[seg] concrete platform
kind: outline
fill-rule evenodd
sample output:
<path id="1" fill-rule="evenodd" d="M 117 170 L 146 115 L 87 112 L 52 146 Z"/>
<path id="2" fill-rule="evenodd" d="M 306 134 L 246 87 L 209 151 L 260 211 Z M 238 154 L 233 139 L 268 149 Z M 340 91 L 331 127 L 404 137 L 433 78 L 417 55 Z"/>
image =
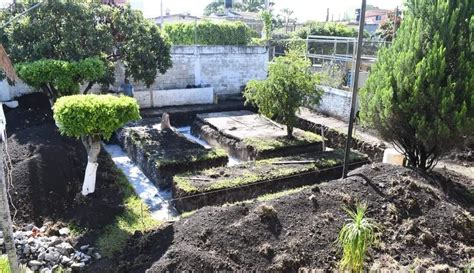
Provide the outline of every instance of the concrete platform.
<path id="1" fill-rule="evenodd" d="M 294 138 L 287 138 L 286 126 L 277 123 L 260 115 L 249 111 L 244 110 L 242 111 L 235 111 L 198 114 L 192 128 L 194 133 L 202 136 L 209 144 L 221 146 L 231 154 L 243 160 L 250 160 L 282 156 L 293 155 L 305 152 L 317 152 L 322 150 L 322 139 L 319 135 L 298 129 L 295 129 L 293 134 Z"/>

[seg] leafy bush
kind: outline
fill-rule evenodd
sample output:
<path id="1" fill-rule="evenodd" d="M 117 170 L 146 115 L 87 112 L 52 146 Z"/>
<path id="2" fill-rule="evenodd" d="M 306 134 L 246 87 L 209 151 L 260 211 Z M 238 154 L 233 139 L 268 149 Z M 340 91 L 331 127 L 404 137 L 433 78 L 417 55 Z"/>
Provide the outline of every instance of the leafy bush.
<path id="1" fill-rule="evenodd" d="M 337 240 L 338 245 L 343 251 L 343 256 L 340 262 L 340 267 L 342 271 L 348 270 L 351 272 L 363 272 L 363 263 L 368 249 L 375 241 L 375 231 L 377 226 L 371 218 L 366 218 L 365 215 L 367 208 L 367 204 L 357 204 L 355 211 L 346 208 L 345 211 L 350 216 L 349 223 L 344 224 L 339 233 Z"/>
<path id="2" fill-rule="evenodd" d="M 140 118 L 138 104 L 134 98 L 123 96 L 118 97 L 110 95 L 74 95 L 60 98 L 54 106 L 54 117 L 61 133 L 67 136 L 79 138 L 83 136 L 99 136 L 105 139 L 109 139 L 114 131 L 130 121 L 136 120 Z"/>
<path id="3" fill-rule="evenodd" d="M 125 67 L 125 73 L 136 81 L 142 81 L 147 85 L 152 85 L 158 73 L 163 73 L 172 65 L 170 54 L 170 43 L 162 36 L 159 28 L 155 23 L 145 19 L 140 11 L 131 9 L 128 5 L 123 7 L 104 5 L 97 1 L 74 1 L 50 0 L 43 3 L 41 7 L 25 14 L 14 23 L 0 30 L 0 39 L 14 63 L 29 63 L 45 59 L 60 60 L 70 62 L 75 62 L 93 57 L 98 57 L 105 63 L 106 73 L 98 80 L 105 88 L 114 83 L 114 71 L 116 62 L 121 61 Z M 18 13 L 41 1 L 35 0 L 29 1 L 17 1 L 16 8 Z M 1 9 L 0 14 L 0 20 L 6 22 L 14 16 L 10 9 Z"/>
<path id="4" fill-rule="evenodd" d="M 192 45 L 196 44 L 205 45 L 247 45 L 255 35 L 256 33 L 245 24 L 241 22 L 223 23 L 215 23 L 208 21 L 203 21 L 196 23 L 181 23 L 165 24 L 164 29 L 173 45 Z"/>
<path id="5" fill-rule="evenodd" d="M 24 82 L 33 87 L 46 91 L 52 98 L 56 98 L 62 96 L 77 94 L 79 93 L 80 84 L 86 82 L 95 82 L 102 78 L 105 74 L 106 68 L 104 62 L 97 58 L 89 58 L 76 62 L 72 62 L 57 60 L 41 60 L 28 63 L 19 63 L 16 67 L 18 75 Z"/>
<path id="6" fill-rule="evenodd" d="M 438 157 L 460 143 L 463 136 L 474 135 L 474 50 L 473 46 L 474 6 L 470 0 L 449 1 L 445 0 L 410 0 L 408 4 L 405 17 L 391 47 L 379 50 L 377 62 L 373 68 L 365 86 L 361 91 L 360 106 L 360 117 L 365 124 L 378 130 L 382 137 L 398 146 L 405 154 L 409 165 L 424 170 L 428 170 L 435 166 Z"/>
<path id="7" fill-rule="evenodd" d="M 249 102 L 256 104 L 260 112 L 266 116 L 272 118 L 276 118 L 282 122 L 287 126 L 287 133 L 289 138 L 292 138 L 292 132 L 297 120 L 296 113 L 301 106 L 318 104 L 322 93 L 316 86 L 319 80 L 310 70 L 311 64 L 309 60 L 302 56 L 299 50 L 294 49 L 287 52 L 286 56 L 275 58 L 273 63 L 269 63 L 269 74 L 267 80 L 253 80 L 249 81 L 244 92 L 247 104 Z"/>
<path id="8" fill-rule="evenodd" d="M 54 106 L 54 118 L 61 133 L 67 136 L 76 137 L 81 139 L 86 149 L 88 157 L 88 162 L 85 173 L 84 181 L 82 189 L 82 194 L 87 195 L 95 191 L 96 174 L 98 166 L 97 160 L 100 152 L 101 146 L 100 142 L 101 138 L 105 139 L 109 139 L 114 131 L 130 121 L 136 120 L 140 118 L 138 105 L 135 99 L 124 96 L 117 97 L 110 95 L 74 95 L 60 98 Z"/>
<path id="9" fill-rule="evenodd" d="M 260 16 L 263 22 L 264 26 L 263 28 L 264 32 L 264 37 L 262 37 L 266 42 L 272 38 L 272 14 L 268 11 L 265 10 L 260 12 Z"/>

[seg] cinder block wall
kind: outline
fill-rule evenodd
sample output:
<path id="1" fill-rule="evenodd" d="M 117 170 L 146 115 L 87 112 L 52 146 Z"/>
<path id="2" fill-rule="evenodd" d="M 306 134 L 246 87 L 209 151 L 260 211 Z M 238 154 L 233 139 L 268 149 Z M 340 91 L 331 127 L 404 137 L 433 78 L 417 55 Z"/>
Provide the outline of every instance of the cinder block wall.
<path id="1" fill-rule="evenodd" d="M 259 46 L 198 46 L 172 46 L 171 51 L 171 55 L 173 63 L 173 67 L 167 71 L 164 75 L 158 74 L 155 83 L 148 88 L 143 83 L 135 82 L 135 91 L 143 91 L 173 89 L 182 89 L 189 85 L 210 84 L 214 89 L 216 95 L 239 93 L 241 87 L 245 85 L 250 79 L 263 79 L 267 77 L 268 57 L 268 48 Z M 31 88 L 21 84 L 14 86 L 9 86 L 5 81 L 0 83 L 1 94 L 0 100 L 8 100 L 26 93 L 32 92 Z M 116 83 L 109 88 L 113 89 L 117 89 L 124 80 L 124 69 L 119 64 L 116 69 Z M 94 92 L 100 90 L 100 86 L 96 85 L 92 89 Z"/>
<path id="2" fill-rule="evenodd" d="M 149 88 L 139 83 L 135 87 L 135 91 L 146 90 L 181 89 L 189 85 L 209 84 L 214 88 L 216 95 L 238 93 L 241 87 L 245 85 L 250 79 L 265 79 L 267 75 L 268 59 L 268 52 L 266 47 L 248 46 L 173 46 L 171 52 L 173 67 L 167 71 L 164 75 L 159 74 L 156 79 L 155 83 Z"/>

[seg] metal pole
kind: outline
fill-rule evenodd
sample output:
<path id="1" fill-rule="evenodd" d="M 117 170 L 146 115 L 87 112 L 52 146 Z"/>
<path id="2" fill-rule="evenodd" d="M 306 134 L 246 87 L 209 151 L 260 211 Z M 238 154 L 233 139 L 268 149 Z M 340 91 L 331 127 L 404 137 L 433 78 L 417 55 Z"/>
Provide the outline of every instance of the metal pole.
<path id="1" fill-rule="evenodd" d="M 160 5 L 160 15 L 161 21 L 160 28 L 163 29 L 164 22 L 163 13 L 163 0 L 161 0 Z"/>
<path id="2" fill-rule="evenodd" d="M 352 139 L 353 123 L 354 123 L 355 111 L 357 99 L 358 86 L 359 72 L 361 60 L 361 51 L 363 39 L 364 28 L 365 20 L 366 0 L 362 0 L 360 17 L 359 26 L 357 47 L 356 54 L 356 60 L 354 70 L 354 75 L 352 85 L 352 91 L 351 108 L 350 112 L 347 139 L 345 147 L 344 157 L 343 174 L 343 178 L 347 177 L 349 161 L 349 156 Z"/>

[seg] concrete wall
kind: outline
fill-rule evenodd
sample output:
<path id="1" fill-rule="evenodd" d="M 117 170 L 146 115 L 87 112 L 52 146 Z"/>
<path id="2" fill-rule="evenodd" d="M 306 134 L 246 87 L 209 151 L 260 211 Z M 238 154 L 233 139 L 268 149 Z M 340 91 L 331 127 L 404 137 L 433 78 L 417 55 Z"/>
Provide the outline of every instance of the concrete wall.
<path id="1" fill-rule="evenodd" d="M 173 46 L 171 52 L 173 67 L 167 71 L 164 75 L 159 74 L 156 79 L 155 83 L 149 88 L 140 84 L 136 84 L 135 90 L 155 90 L 178 89 L 186 88 L 187 85 L 193 85 L 208 84 L 214 88 L 214 92 L 218 95 L 225 94 L 239 93 L 242 86 L 252 79 L 263 79 L 267 77 L 268 57 L 267 47 L 247 46 Z"/>
<path id="2" fill-rule="evenodd" d="M 141 108 L 159 107 L 166 106 L 188 105 L 197 104 L 210 104 L 214 103 L 214 92 L 212 87 L 205 88 L 176 89 L 162 90 L 150 90 L 138 91 L 134 92 L 134 96 Z"/>
<path id="3" fill-rule="evenodd" d="M 345 121 L 348 121 L 349 119 L 351 104 L 351 100 L 352 96 L 351 92 L 329 87 L 325 86 L 318 86 L 324 90 L 324 93 L 318 106 L 312 107 L 317 111 L 329 116 Z M 358 108 L 358 102 L 357 104 L 356 111 Z"/>
<path id="4" fill-rule="evenodd" d="M 213 88 L 215 95 L 239 93 L 242 86 L 252 79 L 263 79 L 267 77 L 268 57 L 268 52 L 266 47 L 253 46 L 173 46 L 171 49 L 171 55 L 173 63 L 173 67 L 167 71 L 164 75 L 158 74 L 155 83 L 148 88 L 141 83 L 133 83 L 135 87 L 135 91 L 145 91 L 175 89 L 182 89 L 189 85 L 209 84 Z M 11 87 L 4 81 L 0 83 L 0 98 L 3 100 L 8 100 L 33 90 L 21 84 Z M 116 83 L 110 88 L 116 91 L 124 79 L 124 73 L 122 65 L 118 64 L 116 68 Z M 100 87 L 96 85 L 91 91 L 99 91 Z"/>

